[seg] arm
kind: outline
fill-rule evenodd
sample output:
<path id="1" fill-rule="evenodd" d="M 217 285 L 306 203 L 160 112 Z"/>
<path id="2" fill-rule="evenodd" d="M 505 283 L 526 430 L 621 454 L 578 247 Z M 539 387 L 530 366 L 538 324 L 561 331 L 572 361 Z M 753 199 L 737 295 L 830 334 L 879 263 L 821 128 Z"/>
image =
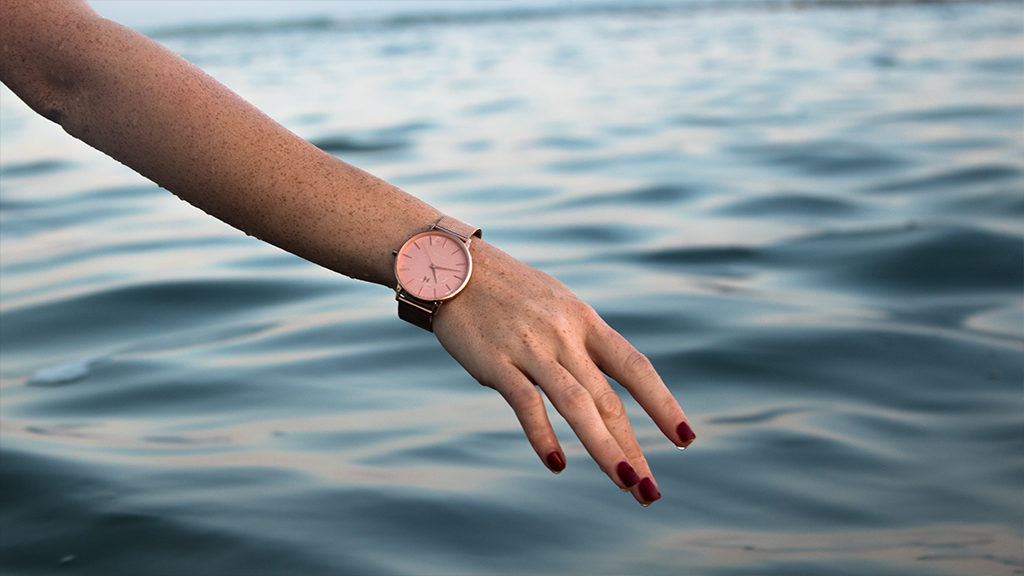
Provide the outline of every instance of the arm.
<path id="1" fill-rule="evenodd" d="M 439 212 L 394 187 L 315 148 L 274 121 L 191 64 L 141 34 L 99 17 L 85 2 L 1 0 L 0 19 L 0 79 L 38 113 L 61 125 L 68 133 L 115 158 L 190 203 L 240 229 L 337 272 L 386 285 L 393 285 L 390 251 L 379 248 L 401 244 L 405 238 L 437 219 Z"/>
<path id="2" fill-rule="evenodd" d="M 106 153 L 211 215 L 266 241 L 339 273 L 394 288 L 392 250 L 439 218 L 440 212 L 393 186 L 331 156 L 293 134 L 191 64 L 146 37 L 96 15 L 84 1 L 47 2 L 0 0 L 0 79 L 38 113 L 61 125 L 67 132 Z M 538 386 L 568 422 L 593 458 L 620 488 L 629 489 L 642 504 L 657 498 L 657 490 L 619 398 L 602 375 L 602 370 L 629 390 L 672 442 L 685 447 L 693 438 L 683 413 L 649 362 L 561 283 L 479 240 L 470 245 L 474 260 L 474 277 L 463 293 L 442 308 L 433 325 L 440 343 L 480 382 L 499 391 L 513 408 L 538 456 L 555 472 L 564 467 L 564 457 L 546 414 Z"/>

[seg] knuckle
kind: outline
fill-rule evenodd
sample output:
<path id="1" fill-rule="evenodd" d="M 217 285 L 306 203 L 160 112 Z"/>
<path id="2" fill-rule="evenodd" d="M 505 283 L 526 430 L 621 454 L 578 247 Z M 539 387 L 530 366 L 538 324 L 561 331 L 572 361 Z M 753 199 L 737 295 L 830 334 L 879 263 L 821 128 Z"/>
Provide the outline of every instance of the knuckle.
<path id="1" fill-rule="evenodd" d="M 626 417 L 625 407 L 619 396 L 611 388 L 594 396 L 594 401 L 598 411 L 604 421 L 610 421 L 619 420 Z"/>
<path id="2" fill-rule="evenodd" d="M 628 378 L 639 378 L 649 373 L 653 370 L 653 366 L 649 359 L 645 355 L 638 351 L 632 350 L 623 361 L 622 365 L 624 374 Z"/>
<path id="3" fill-rule="evenodd" d="M 593 308 L 585 302 L 574 298 L 566 302 L 567 309 L 570 317 L 576 322 L 581 322 L 586 326 L 590 326 L 595 323 L 595 319 L 599 318 Z"/>
<path id="4" fill-rule="evenodd" d="M 531 406 L 537 398 L 535 390 L 531 387 L 527 386 L 513 386 L 505 392 L 505 396 L 508 402 L 514 409 L 519 410 L 525 409 Z"/>
<path id="5" fill-rule="evenodd" d="M 566 409 L 573 412 L 584 410 L 588 404 L 592 404 L 593 400 L 588 391 L 580 385 L 577 384 L 566 388 L 562 393 L 562 401 Z"/>
<path id="6" fill-rule="evenodd" d="M 543 318 L 544 326 L 544 331 L 548 335 L 552 342 L 562 346 L 567 342 L 572 340 L 572 336 L 575 330 L 574 323 L 572 319 L 566 314 L 554 313 L 550 313 Z"/>
<path id="7" fill-rule="evenodd" d="M 514 370 L 499 363 L 498 366 L 492 367 L 483 374 L 476 377 L 477 381 L 483 386 L 500 392 L 508 388 L 510 383 L 514 381 Z"/>

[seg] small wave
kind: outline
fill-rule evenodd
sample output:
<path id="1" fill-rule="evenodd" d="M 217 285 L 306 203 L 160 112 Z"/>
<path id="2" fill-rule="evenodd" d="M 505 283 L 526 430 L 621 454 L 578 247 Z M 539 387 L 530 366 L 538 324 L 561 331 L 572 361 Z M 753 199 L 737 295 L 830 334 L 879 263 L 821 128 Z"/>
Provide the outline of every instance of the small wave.
<path id="1" fill-rule="evenodd" d="M 752 264 L 763 259 L 764 251 L 754 247 L 732 246 L 721 246 L 719 247 L 688 247 L 655 251 L 642 256 L 640 260 L 655 264 L 684 265 L 692 264 L 697 265 L 703 264 L 722 265 L 741 263 Z"/>
<path id="2" fill-rule="evenodd" d="M 897 122 L 952 123 L 960 124 L 972 121 L 987 120 L 1020 124 L 1024 110 L 1019 106 L 975 105 L 954 105 L 882 114 L 874 118 L 874 122 L 886 124 Z"/>
<path id="3" fill-rule="evenodd" d="M 563 150 L 589 150 L 601 147 L 601 144 L 593 139 L 562 136 L 550 136 L 537 139 L 533 144 L 537 148 L 551 148 Z"/>
<path id="4" fill-rule="evenodd" d="M 153 492 L 132 475 L 118 475 L 93 463 L 69 456 L 53 457 L 6 449 L 2 453 L 4 465 L 4 537 L 0 543 L 6 573 L 21 574 L 66 570 L 87 574 L 129 574 L 142 573 L 183 574 L 195 572 L 195 558 L 203 558 L 203 572 L 217 574 L 297 573 L 308 574 L 344 573 L 373 574 L 385 572 L 377 565 L 354 558 L 342 566 L 338 560 L 329 565 L 322 557 L 289 540 L 234 527 L 213 527 L 198 520 L 183 507 L 139 506 L 115 504 L 127 491 Z M 206 476 L 205 490 L 238 489 L 241 479 L 229 472 Z M 286 483 L 286 479 L 269 470 L 262 471 L 263 483 Z M 158 491 L 182 497 L 181 487 L 171 481 Z M 261 481 L 250 477 L 243 485 L 259 491 Z"/>
<path id="5" fill-rule="evenodd" d="M 525 106 L 528 101 L 524 98 L 514 97 L 516 98 L 501 98 L 481 103 L 469 105 L 462 109 L 462 114 L 468 116 L 482 116 L 507 112 L 519 109 Z"/>
<path id="6" fill-rule="evenodd" d="M 720 416 L 707 419 L 706 422 L 710 424 L 727 424 L 731 425 L 744 424 L 764 424 L 792 414 L 796 414 L 806 412 L 806 409 L 789 408 L 776 408 L 778 409 L 763 410 L 748 414 L 733 416 Z"/>
<path id="7" fill-rule="evenodd" d="M 957 198 L 946 203 L 945 209 L 950 213 L 974 214 L 1004 218 L 1008 217 L 1024 217 L 1024 199 L 1019 190 L 1008 190 L 1001 193 L 986 194 L 965 198 Z"/>
<path id="8" fill-rule="evenodd" d="M 890 152 L 884 152 L 868 145 L 839 141 L 812 141 L 808 142 L 735 147 L 734 151 L 744 155 L 755 157 L 766 163 L 793 168 L 799 171 L 815 175 L 840 175 L 892 169 L 903 165 L 907 162 Z"/>
<path id="9" fill-rule="evenodd" d="M 557 243 L 562 242 L 575 245 L 598 244 L 620 244 L 637 240 L 637 231 L 628 228 L 603 225 L 579 225 L 575 226 L 559 226 L 555 228 L 546 227 L 527 231 L 531 241 L 538 241 L 544 243 L 552 242 Z"/>
<path id="10" fill-rule="evenodd" d="M 646 186 L 630 190 L 605 194 L 590 194 L 564 202 L 559 206 L 565 208 L 574 208 L 607 205 L 626 206 L 641 204 L 646 205 L 675 204 L 689 199 L 697 195 L 697 190 L 689 186 L 678 184 L 659 184 L 661 185 Z"/>
<path id="11" fill-rule="evenodd" d="M 28 383 L 29 385 L 44 386 L 52 386 L 68 384 L 78 381 L 84 378 L 89 374 L 91 366 L 100 360 L 97 358 L 88 358 L 37 370 L 31 377 Z"/>
<path id="12" fill-rule="evenodd" d="M 1024 175 L 1024 171 L 1015 166 L 999 164 L 977 166 L 946 171 L 940 174 L 904 180 L 871 187 L 866 191 L 883 193 L 898 192 L 923 192 L 982 185 L 1011 180 L 1020 180 Z"/>
<path id="13" fill-rule="evenodd" d="M 73 166 L 73 163 L 61 160 L 43 160 L 19 163 L 10 163 L 0 166 L 0 177 L 8 178 L 15 177 L 26 177 L 42 175 L 62 171 L 68 169 Z"/>
<path id="14" fill-rule="evenodd" d="M 846 283 L 861 290 L 872 289 L 894 290 L 918 295 L 951 292 L 983 294 L 1008 291 L 1019 292 L 1024 280 L 1021 264 L 1024 259 L 1024 242 L 1019 238 L 978 229 L 938 226 L 922 226 L 911 228 L 822 234 L 800 239 L 770 250 L 769 260 L 782 264 L 807 268 L 824 281 Z"/>
<path id="15" fill-rule="evenodd" d="M 6 352 L 70 349 L 97 346 L 110 350 L 153 334 L 156 326 L 163 333 L 212 325 L 236 315 L 254 315 L 267 309 L 326 294 L 334 294 L 346 289 L 346 285 L 330 282 L 325 284 L 306 282 L 233 280 L 172 282 L 121 287 L 6 311 L 0 313 L 0 342 Z M 65 371 L 57 371 L 54 375 L 59 376 Z"/>
<path id="16" fill-rule="evenodd" d="M 794 193 L 778 193 L 769 196 L 733 203 L 718 210 L 723 214 L 745 216 L 760 218 L 767 216 L 806 216 L 829 217 L 849 216 L 860 211 L 861 207 L 848 201 L 810 194 Z"/>
<path id="17" fill-rule="evenodd" d="M 309 140 L 312 144 L 329 153 L 371 153 L 397 151 L 413 147 L 414 143 L 410 138 L 413 133 L 428 130 L 434 126 L 429 122 L 409 122 L 394 126 L 384 127 L 364 132 L 359 135 L 341 134 L 326 135 Z M 322 122 L 323 118 L 315 121 Z"/>
<path id="18" fill-rule="evenodd" d="M 311 140 L 311 143 L 326 152 L 333 153 L 367 153 L 388 151 L 404 149 L 410 146 L 408 142 L 393 140 L 359 140 L 347 137 L 339 136 Z"/>
<path id="19" fill-rule="evenodd" d="M 741 246 L 673 248 L 639 255 L 631 254 L 630 259 L 694 272 L 711 273 L 727 276 L 750 275 L 773 270 L 801 270 L 806 282 L 821 283 L 856 292 L 880 290 L 912 294 L 961 293 L 988 294 L 1002 292 L 1018 292 L 1024 283 L 1024 271 L 1020 265 L 1024 258 L 1024 243 L 1020 238 L 979 229 L 939 226 L 916 226 L 845 232 L 828 232 L 811 235 L 764 247 Z"/>
<path id="20" fill-rule="evenodd" d="M 430 182 L 445 182 L 463 179 L 471 175 L 474 172 L 463 170 L 441 170 L 439 171 L 427 171 L 393 177 L 389 180 L 394 184 L 402 186 L 408 186 L 416 184 L 422 184 Z"/>

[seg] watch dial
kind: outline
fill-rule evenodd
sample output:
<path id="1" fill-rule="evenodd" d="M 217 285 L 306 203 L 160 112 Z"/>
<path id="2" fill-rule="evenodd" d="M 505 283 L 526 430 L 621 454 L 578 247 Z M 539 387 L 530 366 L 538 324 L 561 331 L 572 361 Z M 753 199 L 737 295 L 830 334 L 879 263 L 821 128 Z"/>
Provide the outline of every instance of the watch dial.
<path id="1" fill-rule="evenodd" d="M 406 291 L 416 297 L 425 300 L 441 300 L 456 295 L 466 283 L 470 274 L 470 258 L 467 247 L 462 241 L 442 232 L 433 231 L 419 234 L 408 241 L 399 252 L 396 258 L 396 274 L 399 281 Z"/>

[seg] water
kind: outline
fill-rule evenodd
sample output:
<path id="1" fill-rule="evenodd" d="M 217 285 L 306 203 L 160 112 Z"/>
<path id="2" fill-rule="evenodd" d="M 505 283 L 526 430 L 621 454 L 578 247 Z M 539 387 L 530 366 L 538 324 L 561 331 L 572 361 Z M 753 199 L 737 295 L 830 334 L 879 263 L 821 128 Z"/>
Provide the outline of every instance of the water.
<path id="1" fill-rule="evenodd" d="M 694 423 L 699 439 L 685 454 L 674 449 L 630 401 L 627 406 L 665 497 L 647 510 L 614 489 L 559 420 L 568 469 L 554 477 L 538 461 L 500 396 L 477 385 L 424 332 L 398 321 L 390 292 L 331 274 L 222 225 L 36 117 L 6 90 L 0 103 L 0 234 L 2 238 L 0 510 L 0 557 L 5 574 L 155 574 L 1022 574 L 1024 395 L 1024 14 L 1018 2 L 802 10 L 748 8 L 596 11 L 397 21 L 183 30 L 156 36 L 306 138 L 483 229 L 489 240 L 565 281 L 652 359 Z"/>

